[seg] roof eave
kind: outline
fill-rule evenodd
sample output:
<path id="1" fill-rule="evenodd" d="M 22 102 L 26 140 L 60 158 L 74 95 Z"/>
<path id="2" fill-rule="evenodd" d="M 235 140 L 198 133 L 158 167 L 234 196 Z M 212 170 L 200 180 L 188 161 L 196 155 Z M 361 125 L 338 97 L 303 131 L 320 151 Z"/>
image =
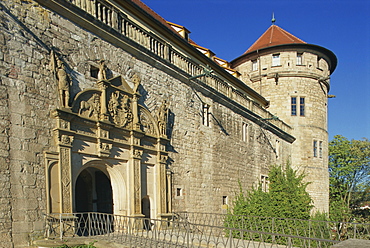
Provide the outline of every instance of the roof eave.
<path id="1" fill-rule="evenodd" d="M 329 63 L 330 73 L 333 73 L 336 68 L 337 64 L 337 58 L 335 54 L 331 51 L 323 47 L 317 45 L 304 43 L 294 43 L 290 44 L 284 44 L 272 46 L 267 47 L 251 51 L 240 56 L 231 61 L 230 62 L 232 68 L 234 68 L 249 59 L 249 57 L 250 57 L 262 52 L 265 52 L 282 49 L 282 48 L 301 49 L 303 48 L 316 51 L 321 53 L 325 55 L 328 62 Z"/>

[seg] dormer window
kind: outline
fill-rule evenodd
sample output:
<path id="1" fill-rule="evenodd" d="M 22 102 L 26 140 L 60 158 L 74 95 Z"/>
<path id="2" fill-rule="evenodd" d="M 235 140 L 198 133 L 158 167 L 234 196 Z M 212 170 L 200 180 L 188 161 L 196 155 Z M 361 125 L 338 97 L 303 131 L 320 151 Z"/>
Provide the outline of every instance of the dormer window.
<path id="1" fill-rule="evenodd" d="M 272 66 L 278 66 L 282 65 L 280 63 L 280 54 L 273 54 L 272 57 Z"/>

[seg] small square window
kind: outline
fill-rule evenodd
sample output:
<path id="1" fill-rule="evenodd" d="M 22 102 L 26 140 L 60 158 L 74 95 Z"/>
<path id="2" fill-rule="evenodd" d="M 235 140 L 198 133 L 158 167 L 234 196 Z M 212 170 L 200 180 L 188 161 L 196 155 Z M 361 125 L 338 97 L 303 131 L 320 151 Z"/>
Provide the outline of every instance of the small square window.
<path id="1" fill-rule="evenodd" d="M 182 196 L 182 188 L 176 188 L 176 196 Z"/>

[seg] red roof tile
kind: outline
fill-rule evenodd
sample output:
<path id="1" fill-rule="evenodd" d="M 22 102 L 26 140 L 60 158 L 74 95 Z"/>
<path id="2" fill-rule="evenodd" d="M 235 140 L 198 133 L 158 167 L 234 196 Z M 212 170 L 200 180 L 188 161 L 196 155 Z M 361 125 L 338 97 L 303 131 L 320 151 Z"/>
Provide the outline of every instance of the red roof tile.
<path id="1" fill-rule="evenodd" d="M 265 32 L 244 54 L 260 49 L 272 46 L 287 44 L 300 43 L 306 44 L 307 43 L 298 38 L 281 28 L 275 25 L 271 25 Z"/>

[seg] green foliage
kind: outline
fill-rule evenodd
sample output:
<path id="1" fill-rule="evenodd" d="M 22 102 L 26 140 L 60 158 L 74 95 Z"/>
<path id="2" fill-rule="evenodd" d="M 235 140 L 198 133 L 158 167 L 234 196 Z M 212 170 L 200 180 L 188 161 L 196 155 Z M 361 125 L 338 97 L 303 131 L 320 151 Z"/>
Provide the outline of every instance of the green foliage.
<path id="1" fill-rule="evenodd" d="M 330 184 L 330 219 L 336 221 L 349 221 L 352 216 L 351 208 L 358 206 L 363 202 L 370 199 L 370 189 L 369 185 L 370 179 L 370 141 L 366 139 L 358 140 L 349 140 L 343 136 L 337 135 L 329 144 L 329 162 Z"/>
<path id="2" fill-rule="evenodd" d="M 275 242 L 283 244 L 287 241 L 287 237 L 274 236 L 260 233 L 265 232 L 280 233 L 285 234 L 300 235 L 304 236 L 306 230 L 308 230 L 307 222 L 300 222 L 294 219 L 304 219 L 306 220 L 310 218 L 310 212 L 313 206 L 312 201 L 309 195 L 306 191 L 307 183 L 303 181 L 305 174 L 298 174 L 288 163 L 284 166 L 272 166 L 268 175 L 270 181 L 268 193 L 263 191 L 261 185 L 244 194 L 240 185 L 240 192 L 235 198 L 233 210 L 228 216 L 225 221 L 225 226 L 240 229 L 258 231 L 258 232 L 250 233 L 237 230 L 233 230 L 233 237 L 266 242 Z M 294 242 L 302 242 L 298 240 Z"/>
<path id="3" fill-rule="evenodd" d="M 56 248 L 97 248 L 93 245 L 96 241 L 93 242 L 91 242 L 87 245 L 88 244 L 81 245 L 69 246 L 66 244 L 61 245 L 63 246 L 53 247 Z"/>
<path id="4" fill-rule="evenodd" d="M 313 206 L 312 201 L 306 190 L 308 183 L 303 182 L 304 174 L 298 174 L 288 163 L 284 166 L 272 166 L 269 173 L 269 177 L 270 183 L 268 192 L 262 191 L 261 185 L 253 189 L 245 195 L 240 186 L 240 191 L 234 202 L 233 215 L 261 216 L 270 217 L 288 218 L 309 219 L 311 210 Z"/>

